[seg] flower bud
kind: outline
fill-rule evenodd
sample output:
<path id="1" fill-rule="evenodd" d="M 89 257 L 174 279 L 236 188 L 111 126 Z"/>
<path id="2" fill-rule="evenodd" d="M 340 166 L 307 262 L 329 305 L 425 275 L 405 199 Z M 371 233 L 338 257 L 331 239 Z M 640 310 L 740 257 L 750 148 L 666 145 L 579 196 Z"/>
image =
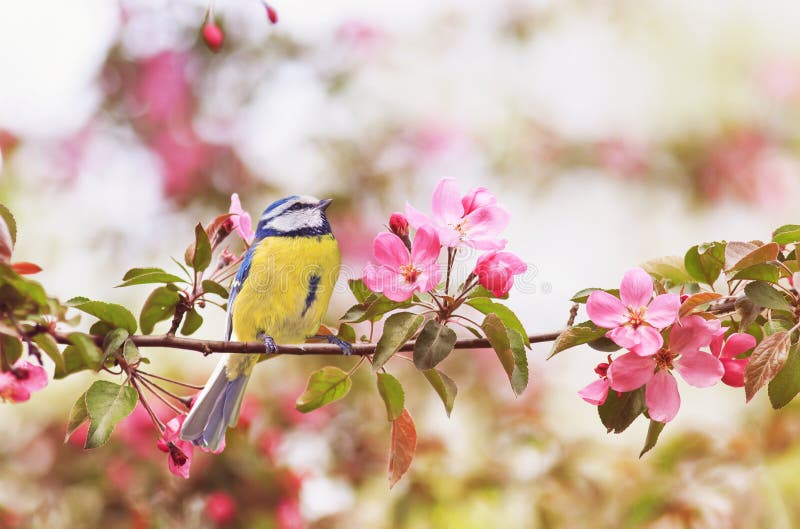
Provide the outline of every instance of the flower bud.
<path id="1" fill-rule="evenodd" d="M 273 24 L 277 24 L 278 20 L 278 14 L 276 10 L 272 6 L 266 2 L 262 2 L 266 10 L 269 21 Z"/>
<path id="2" fill-rule="evenodd" d="M 215 53 L 221 49 L 224 41 L 224 35 L 220 27 L 215 24 L 213 20 L 209 20 L 204 26 L 202 31 L 203 39 L 210 50 Z"/>
<path id="3" fill-rule="evenodd" d="M 389 222 L 390 231 L 401 238 L 408 237 L 409 233 L 409 224 L 407 219 L 402 213 L 396 212 L 391 215 Z"/>

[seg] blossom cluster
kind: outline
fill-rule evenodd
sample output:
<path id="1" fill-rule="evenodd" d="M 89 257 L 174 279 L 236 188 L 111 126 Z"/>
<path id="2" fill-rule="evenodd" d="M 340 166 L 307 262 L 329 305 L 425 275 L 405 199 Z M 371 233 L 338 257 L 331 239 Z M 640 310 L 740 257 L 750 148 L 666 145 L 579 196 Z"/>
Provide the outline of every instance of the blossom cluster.
<path id="1" fill-rule="evenodd" d="M 744 370 L 749 358 L 737 358 L 756 346 L 756 339 L 749 334 L 733 333 L 725 338 L 726 330 L 717 318 L 705 319 L 698 315 L 679 316 L 682 299 L 679 294 L 665 293 L 654 297 L 653 280 L 644 269 L 634 268 L 625 273 L 619 291 L 619 296 L 600 290 L 592 291 L 586 302 L 587 313 L 594 324 L 609 331 L 604 335 L 627 352 L 598 365 L 595 370 L 599 378 L 578 392 L 584 400 L 594 405 L 601 405 L 606 401 L 609 390 L 625 393 L 645 387 L 645 400 L 650 418 L 655 421 L 665 423 L 674 419 L 679 410 L 681 401 L 675 371 L 689 384 L 699 388 L 710 387 L 721 381 L 733 387 L 744 386 Z"/>
<path id="2" fill-rule="evenodd" d="M 514 283 L 514 276 L 525 272 L 528 266 L 515 254 L 503 250 L 508 242 L 499 235 L 508 225 L 510 218 L 508 211 L 498 203 L 496 197 L 484 187 L 475 187 L 461 197 L 455 179 L 445 177 L 437 185 L 432 196 L 431 215 L 425 214 L 408 204 L 404 213 L 393 213 L 389 223 L 390 231 L 379 233 L 373 241 L 373 252 L 375 263 L 369 263 L 364 270 L 363 281 L 370 290 L 382 293 L 390 300 L 398 302 L 407 301 L 417 292 L 429 292 L 436 289 L 443 275 L 438 261 L 442 247 L 447 248 L 450 259 L 458 248 L 470 248 L 486 251 L 478 259 L 472 274 L 482 286 L 498 297 L 506 296 Z M 409 237 L 409 226 L 417 229 L 413 242 Z"/>

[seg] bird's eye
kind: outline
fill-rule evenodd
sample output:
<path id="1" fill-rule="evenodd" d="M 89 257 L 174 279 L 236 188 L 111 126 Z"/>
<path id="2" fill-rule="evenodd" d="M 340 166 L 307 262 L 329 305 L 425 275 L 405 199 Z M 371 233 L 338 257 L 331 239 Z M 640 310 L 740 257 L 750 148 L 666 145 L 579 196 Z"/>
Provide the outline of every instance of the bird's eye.
<path id="1" fill-rule="evenodd" d="M 305 207 L 303 203 L 296 203 L 286 209 L 288 210 L 286 211 L 297 211 L 302 209 Z"/>

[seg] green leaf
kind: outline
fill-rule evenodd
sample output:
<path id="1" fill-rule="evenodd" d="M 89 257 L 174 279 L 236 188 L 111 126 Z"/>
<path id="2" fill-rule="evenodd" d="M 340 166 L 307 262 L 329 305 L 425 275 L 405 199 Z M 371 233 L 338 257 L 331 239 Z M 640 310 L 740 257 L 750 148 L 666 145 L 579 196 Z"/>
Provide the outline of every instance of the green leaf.
<path id="1" fill-rule="evenodd" d="M 755 348 L 745 369 L 744 376 L 746 400 L 748 403 L 761 387 L 773 379 L 783 367 L 787 359 L 792 337 L 785 331 L 781 331 L 764 338 Z"/>
<path id="2" fill-rule="evenodd" d="M 301 412 L 306 413 L 338 400 L 347 395 L 351 388 L 352 382 L 347 373 L 336 367 L 331 366 L 327 366 L 311 374 L 304 392 L 296 401 L 296 409 Z"/>
<path id="3" fill-rule="evenodd" d="M 108 323 L 101 320 L 99 320 L 92 324 L 89 330 L 89 334 L 96 336 L 105 336 L 115 328 L 114 326 Z"/>
<path id="4" fill-rule="evenodd" d="M 585 344 L 604 337 L 608 330 L 603 328 L 599 328 L 592 321 L 586 321 L 572 326 L 564 330 L 555 341 L 549 354 L 548 359 L 565 350 L 574 347 L 578 345 Z"/>
<path id="5" fill-rule="evenodd" d="M 86 369 L 95 368 L 97 364 L 87 365 L 80 349 L 73 345 L 69 345 L 64 349 L 62 354 L 64 361 L 64 365 L 63 369 L 56 368 L 54 375 L 54 379 L 62 379 L 69 375 Z"/>
<path id="6" fill-rule="evenodd" d="M 66 304 L 95 317 L 115 327 L 126 329 L 130 334 L 134 334 L 137 329 L 136 319 L 130 311 L 121 305 L 99 301 L 90 300 L 84 297 L 76 297 L 66 302 Z"/>
<path id="7" fill-rule="evenodd" d="M 76 401 L 73 405 L 69 413 L 68 421 L 64 441 L 66 443 L 72 434 L 76 430 L 85 422 L 90 418 L 86 404 L 86 398 L 87 392 L 84 392 Z"/>
<path id="8" fill-rule="evenodd" d="M 38 333 L 32 337 L 33 342 L 37 344 L 51 359 L 54 363 L 57 371 L 58 369 L 64 370 L 65 366 L 63 357 L 56 341 L 49 333 Z"/>
<path id="9" fill-rule="evenodd" d="M 145 284 L 162 283 L 185 283 L 188 281 L 178 276 L 164 272 L 152 272 L 137 275 L 116 286 L 116 288 Z"/>
<path id="10" fill-rule="evenodd" d="M 452 411 L 457 393 L 457 386 L 454 381 L 442 372 L 436 369 L 422 370 L 422 372 L 425 377 L 443 402 L 448 418 Z"/>
<path id="11" fill-rule="evenodd" d="M 773 242 L 783 245 L 799 242 L 800 240 L 800 225 L 785 225 L 776 229 L 773 233 L 772 238 Z"/>
<path id="12" fill-rule="evenodd" d="M 123 357 L 126 363 L 130 364 L 134 364 L 141 359 L 138 348 L 133 341 L 129 339 L 125 343 L 123 349 Z"/>
<path id="13" fill-rule="evenodd" d="M 155 273 L 166 273 L 163 269 L 155 267 L 145 267 L 141 268 L 134 268 L 127 271 L 123 278 L 123 282 L 124 282 L 139 276 L 144 275 Z"/>
<path id="14" fill-rule="evenodd" d="M 481 285 L 477 285 L 477 286 L 473 288 L 467 296 L 468 299 L 475 298 L 480 298 L 503 299 L 508 299 L 509 295 L 497 296 L 487 289 Z"/>
<path id="15" fill-rule="evenodd" d="M 185 313 L 185 314 L 182 326 L 180 330 L 181 334 L 185 336 L 191 335 L 199 329 L 203 322 L 203 318 L 195 309 L 191 309 Z"/>
<path id="16" fill-rule="evenodd" d="M 76 347 L 77 351 L 80 355 L 84 365 L 94 370 L 99 370 L 103 357 L 102 352 L 94 342 L 91 335 L 76 332 L 68 335 L 70 342 Z"/>
<path id="17" fill-rule="evenodd" d="M 195 243 L 187 249 L 186 262 L 197 271 L 204 271 L 210 265 L 212 256 L 211 245 L 206 231 L 200 222 L 195 226 Z"/>
<path id="18" fill-rule="evenodd" d="M 169 319 L 174 316 L 174 310 L 180 300 L 179 294 L 173 290 L 166 287 L 157 287 L 150 295 L 145 302 L 140 315 L 140 325 L 143 334 L 151 334 L 156 323 L 162 321 Z"/>
<path id="19" fill-rule="evenodd" d="M 504 305 L 487 298 L 472 298 L 466 303 L 483 314 L 488 314 L 492 313 L 499 317 L 506 327 L 517 331 L 523 339 L 524 345 L 530 349 L 530 343 L 527 332 L 521 322 L 513 311 Z"/>
<path id="20" fill-rule="evenodd" d="M 671 286 L 676 286 L 694 282 L 693 278 L 686 269 L 684 259 L 677 256 L 668 256 L 663 258 L 654 259 L 642 264 L 642 268 L 657 280 L 665 281 Z"/>
<path id="21" fill-rule="evenodd" d="M 405 398 L 403 389 L 399 381 L 393 375 L 386 373 L 377 373 L 377 385 L 379 393 L 384 402 L 386 408 L 388 421 L 393 421 L 399 418 L 403 411 Z"/>
<path id="22" fill-rule="evenodd" d="M 8 363 L 3 368 L 8 369 L 21 357 L 23 349 L 21 340 L 18 337 L 4 334 L 0 334 L 0 345 L 2 345 L 3 357 L 4 363 Z"/>
<path id="23" fill-rule="evenodd" d="M 122 386 L 109 381 L 101 380 L 94 382 L 86 392 L 85 403 L 90 420 L 90 424 L 85 445 L 87 449 L 100 447 L 107 442 L 116 424 L 129 415 L 135 407 L 138 400 L 137 392 L 131 387 L 126 385 Z"/>
<path id="24" fill-rule="evenodd" d="M 429 320 L 416 340 L 413 353 L 414 364 L 418 369 L 425 370 L 433 368 L 448 356 L 452 351 L 457 340 L 456 333 L 451 329 L 445 325 Z"/>
<path id="25" fill-rule="evenodd" d="M 407 341 L 411 339 L 422 324 L 424 320 L 423 316 L 408 312 L 399 312 L 389 316 L 385 322 L 383 332 L 376 346 L 375 353 L 373 357 L 373 369 L 377 369 L 383 366 Z"/>
<path id="26" fill-rule="evenodd" d="M 522 393 L 527 385 L 528 377 L 527 359 L 523 345 L 522 338 L 517 331 L 507 328 L 500 318 L 491 313 L 486 316 L 481 326 L 488 340 L 495 351 L 509 378 L 513 391 L 518 395 Z"/>
<path id="27" fill-rule="evenodd" d="M 579 291 L 575 293 L 572 297 L 570 301 L 577 303 L 585 304 L 592 292 L 600 290 L 609 293 L 615 297 L 619 297 L 619 289 L 613 289 L 591 288 L 587 288 Z"/>
<path id="28" fill-rule="evenodd" d="M 598 413 L 604 426 L 606 427 L 608 432 L 621 433 L 630 426 L 633 422 L 645 410 L 644 387 L 624 394 L 619 397 L 616 391 L 609 391 L 608 396 L 604 404 L 598 407 Z"/>
<path id="29" fill-rule="evenodd" d="M 771 283 L 777 283 L 780 276 L 778 266 L 769 264 L 763 263 L 751 266 L 739 271 L 733 276 L 732 280 L 759 280 Z"/>
<path id="30" fill-rule="evenodd" d="M 679 311 L 679 317 L 686 316 L 699 307 L 710 303 L 722 297 L 721 294 L 714 292 L 701 292 L 689 296 L 681 305 Z"/>
<path id="31" fill-rule="evenodd" d="M 756 305 L 762 307 L 779 310 L 791 310 L 791 305 L 783 293 L 778 291 L 774 287 L 767 283 L 762 281 L 755 281 L 745 286 L 745 296 L 749 299 Z"/>
<path id="32" fill-rule="evenodd" d="M 352 344 L 356 342 L 356 335 L 355 331 L 353 327 L 345 323 L 341 323 L 338 330 L 337 337 L 344 341 Z"/>
<path id="33" fill-rule="evenodd" d="M 796 395 L 800 392 L 800 350 L 796 344 L 791 348 L 785 363 L 783 367 L 772 380 L 768 383 L 768 395 L 773 408 L 778 409 L 783 407 L 793 400 Z"/>
<path id="34" fill-rule="evenodd" d="M 116 353 L 123 345 L 130 335 L 127 330 L 118 328 L 113 330 L 105 336 L 103 343 L 103 350 L 104 358 L 108 358 Z"/>
<path id="35" fill-rule="evenodd" d="M 640 458 L 646 453 L 656 446 L 656 444 L 661 433 L 665 426 L 665 423 L 655 421 L 651 419 L 649 425 L 646 439 L 645 444 L 639 456 Z"/>
<path id="36" fill-rule="evenodd" d="M 352 279 L 348 281 L 348 285 L 356 300 L 360 303 L 364 303 L 373 293 L 364 283 L 362 279 Z"/>
<path id="37" fill-rule="evenodd" d="M 16 221 L 14 216 L 8 208 L 4 205 L 0 203 L 0 219 L 5 222 L 9 232 L 11 239 L 12 245 L 16 243 L 17 235 L 17 226 Z"/>
<path id="38" fill-rule="evenodd" d="M 205 292 L 215 294 L 219 296 L 223 299 L 228 299 L 229 295 L 228 291 L 225 287 L 218 283 L 214 281 L 210 280 L 202 280 L 202 287 Z"/>
<path id="39" fill-rule="evenodd" d="M 689 275 L 697 281 L 711 285 L 716 281 L 724 267 L 725 259 L 725 243 L 721 242 L 714 242 L 706 244 L 693 246 L 686 254 L 684 258 L 684 266 Z"/>

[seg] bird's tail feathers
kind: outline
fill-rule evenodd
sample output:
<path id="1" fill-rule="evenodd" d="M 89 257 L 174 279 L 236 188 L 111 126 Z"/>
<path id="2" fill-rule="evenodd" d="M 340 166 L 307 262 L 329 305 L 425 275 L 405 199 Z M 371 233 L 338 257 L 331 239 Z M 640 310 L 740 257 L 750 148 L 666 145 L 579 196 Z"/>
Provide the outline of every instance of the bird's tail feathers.
<path id="1" fill-rule="evenodd" d="M 180 437 L 197 445 L 212 451 L 218 450 L 225 438 L 226 428 L 236 426 L 246 386 L 249 379 L 249 374 L 241 374 L 233 380 L 228 379 L 226 368 L 227 358 L 223 358 L 210 377 L 191 409 L 181 428 Z"/>

